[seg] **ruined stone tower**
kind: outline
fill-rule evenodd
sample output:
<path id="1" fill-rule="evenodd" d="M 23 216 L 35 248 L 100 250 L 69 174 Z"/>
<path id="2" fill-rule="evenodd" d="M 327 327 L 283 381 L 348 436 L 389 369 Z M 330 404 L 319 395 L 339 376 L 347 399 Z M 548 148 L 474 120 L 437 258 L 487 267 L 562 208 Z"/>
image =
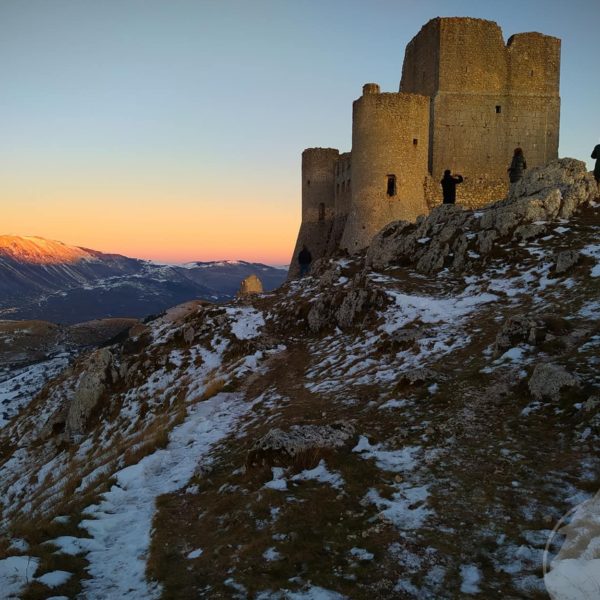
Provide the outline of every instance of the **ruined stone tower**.
<path id="1" fill-rule="evenodd" d="M 331 148 L 310 148 L 303 151 L 302 156 L 302 221 L 293 256 L 297 257 L 304 244 L 308 247 L 314 259 L 324 256 L 334 250 L 330 241 L 336 213 L 336 200 L 335 196 L 336 180 L 336 169 L 339 159 L 339 151 Z M 297 275 L 299 268 L 296 260 L 292 260 L 289 272 L 291 276 Z"/>
<path id="2" fill-rule="evenodd" d="M 351 252 L 367 246 L 374 235 L 389 222 L 400 219 L 415 220 L 418 215 L 428 212 L 424 191 L 423 178 L 427 172 L 429 124 L 429 99 L 420 95 L 401 93 L 381 93 L 377 84 L 366 84 L 363 89 L 363 96 L 353 103 L 352 152 L 351 156 L 352 188 L 346 224 L 341 239 L 341 246 Z"/>
<path id="3" fill-rule="evenodd" d="M 529 167 L 545 164 L 558 156 L 559 113 L 560 107 L 559 86 L 560 40 L 540 33 L 524 33 L 513 35 L 505 45 L 500 27 L 495 22 L 466 18 L 437 18 L 426 24 L 406 48 L 400 91 L 429 96 L 431 105 L 429 160 L 428 169 L 436 183 L 440 180 L 446 168 L 465 175 L 465 183 L 458 188 L 458 202 L 474 207 L 502 198 L 507 190 L 506 171 L 515 147 L 522 147 Z"/>
<path id="4" fill-rule="evenodd" d="M 362 96 L 353 103 L 352 152 L 339 154 L 338 150 L 316 148 L 305 150 L 302 156 L 302 222 L 290 269 L 291 277 L 297 274 L 297 254 L 303 245 L 308 246 L 314 260 L 342 248 L 352 253 L 363 249 L 383 226 L 397 219 L 414 220 L 441 202 L 440 180 L 445 169 L 462 174 L 466 181 L 457 188 L 457 204 L 475 208 L 504 197 L 508 189 L 507 169 L 515 147 L 522 147 L 529 167 L 545 164 L 558 156 L 560 98 L 559 94 L 560 40 L 540 33 L 523 33 L 512 36 L 505 45 L 500 27 L 494 22 L 469 18 L 437 18 L 428 22 L 406 47 L 399 93 L 381 93 L 378 84 L 365 84 Z"/>

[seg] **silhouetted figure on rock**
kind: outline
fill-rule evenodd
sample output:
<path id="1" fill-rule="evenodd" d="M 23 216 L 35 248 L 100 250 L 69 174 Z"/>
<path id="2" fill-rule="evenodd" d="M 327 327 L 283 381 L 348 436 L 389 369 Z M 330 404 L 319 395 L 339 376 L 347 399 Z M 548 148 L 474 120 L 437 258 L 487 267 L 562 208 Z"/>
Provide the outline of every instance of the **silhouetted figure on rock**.
<path id="1" fill-rule="evenodd" d="M 462 183 L 463 179 L 462 175 L 451 176 L 451 170 L 444 170 L 444 176 L 440 182 L 442 187 L 443 193 L 443 204 L 455 204 L 456 200 L 456 185 Z"/>
<path id="2" fill-rule="evenodd" d="M 595 167 L 593 172 L 594 176 L 600 190 L 600 144 L 595 146 L 595 147 L 591 155 L 591 159 L 596 159 Z"/>
<path id="3" fill-rule="evenodd" d="M 304 245 L 299 253 L 298 257 L 298 261 L 300 268 L 300 277 L 303 277 L 309 273 L 312 260 L 312 256 L 310 252 L 305 245 Z"/>
<path id="4" fill-rule="evenodd" d="M 506 170 L 508 171 L 510 183 L 514 183 L 518 181 L 523 177 L 524 170 L 528 168 L 521 148 L 517 147 L 514 152 L 510 167 Z"/>

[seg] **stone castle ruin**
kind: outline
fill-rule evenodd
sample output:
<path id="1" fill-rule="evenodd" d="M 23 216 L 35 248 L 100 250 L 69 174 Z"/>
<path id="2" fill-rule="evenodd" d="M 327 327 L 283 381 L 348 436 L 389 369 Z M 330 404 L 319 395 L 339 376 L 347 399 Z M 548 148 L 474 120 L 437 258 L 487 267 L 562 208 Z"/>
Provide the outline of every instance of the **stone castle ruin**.
<path id="1" fill-rule="evenodd" d="M 508 190 L 507 170 L 515 147 L 522 147 L 529 168 L 547 163 L 558 157 L 560 98 L 559 94 L 560 40 L 540 33 L 513 34 L 505 45 L 501 29 L 495 22 L 470 18 L 435 18 L 427 23 L 406 47 L 399 93 L 382 93 L 377 84 L 367 83 L 360 98 L 353 102 L 352 151 L 345 153 L 329 148 L 308 148 L 302 154 L 302 222 L 290 268 L 292 276 L 297 272 L 297 255 L 304 244 L 308 247 L 314 260 L 342 249 L 352 253 L 367 247 L 373 236 L 388 223 L 400 219 L 413 221 L 442 202 L 440 182 L 445 169 L 462 174 L 466 180 L 457 189 L 457 203 L 471 209 L 505 197 Z"/>

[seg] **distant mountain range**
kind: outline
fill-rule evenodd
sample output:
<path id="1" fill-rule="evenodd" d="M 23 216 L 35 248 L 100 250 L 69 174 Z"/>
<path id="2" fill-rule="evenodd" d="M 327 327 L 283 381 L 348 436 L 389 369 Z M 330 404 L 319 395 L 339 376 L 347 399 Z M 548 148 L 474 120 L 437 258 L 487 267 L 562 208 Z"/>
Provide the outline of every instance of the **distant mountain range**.
<path id="1" fill-rule="evenodd" d="M 231 299 L 239 288 L 241 281 L 250 274 L 257 274 L 267 292 L 282 284 L 287 275 L 286 270 L 261 264 L 242 261 L 196 262 L 179 265 L 168 265 L 72 246 L 38 237 L 0 236 L 0 319 L 41 319 L 58 323 L 69 324 L 110 317 L 127 317 L 140 318 L 161 312 L 171 306 L 193 299 L 200 299 L 218 302 Z"/>

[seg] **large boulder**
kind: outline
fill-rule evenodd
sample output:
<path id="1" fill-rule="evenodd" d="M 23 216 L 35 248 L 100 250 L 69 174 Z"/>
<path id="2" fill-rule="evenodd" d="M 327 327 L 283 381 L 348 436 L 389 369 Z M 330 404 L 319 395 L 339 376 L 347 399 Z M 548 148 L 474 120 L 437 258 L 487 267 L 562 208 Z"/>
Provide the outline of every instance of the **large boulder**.
<path id="1" fill-rule="evenodd" d="M 594 198 L 597 192 L 597 186 L 593 177 L 588 171 L 585 162 L 570 158 L 566 158 L 553 161 L 544 166 L 534 168 L 528 171 L 523 178 L 512 187 L 509 193 L 509 201 L 525 198 L 548 198 L 554 191 L 558 191 L 560 195 L 556 212 L 559 218 L 569 218 L 580 205 Z M 552 200 L 552 204 L 556 204 L 556 200 Z"/>
<path id="2" fill-rule="evenodd" d="M 77 435 L 83 432 L 88 420 L 110 383 L 119 376 L 114 368 L 113 354 L 108 349 L 104 348 L 92 353 L 87 360 L 85 367 L 78 379 L 76 387 L 69 404 L 66 420 L 66 432 L 71 435 Z"/>
<path id="3" fill-rule="evenodd" d="M 268 456 L 280 456 L 286 459 L 293 458 L 302 453 L 313 450 L 339 447 L 345 445 L 354 435 L 355 430 L 353 425 L 345 420 L 326 425 L 294 425 L 286 431 L 275 427 L 255 442 L 249 450 L 249 462 L 255 462 Z"/>
<path id="4" fill-rule="evenodd" d="M 324 329 L 338 327 L 345 329 L 363 323 L 365 319 L 374 314 L 374 309 L 383 307 L 387 301 L 385 293 L 372 282 L 364 272 L 356 274 L 352 281 L 342 287 L 332 286 L 330 280 L 322 281 L 306 317 L 310 330 L 316 333 Z"/>
<path id="5" fill-rule="evenodd" d="M 114 355 L 108 348 L 101 348 L 91 353 L 70 370 L 65 380 L 55 387 L 52 393 L 56 400 L 57 409 L 46 422 L 42 430 L 42 437 L 56 436 L 56 443 L 77 439 L 85 431 L 90 418 L 99 407 L 100 402 L 111 385 L 121 377 L 120 371 L 117 367 Z"/>
<path id="6" fill-rule="evenodd" d="M 526 342 L 532 345 L 534 345 L 543 338 L 544 332 L 543 324 L 537 319 L 522 315 L 516 315 L 508 318 L 502 325 L 501 329 L 498 333 L 494 344 L 493 353 L 494 357 L 497 357 L 516 345 Z"/>
<path id="7" fill-rule="evenodd" d="M 465 240 L 462 236 L 464 230 L 474 229 L 475 218 L 473 214 L 454 205 L 439 205 L 426 217 L 420 217 L 415 224 L 399 221 L 391 223 L 379 232 L 373 239 L 366 256 L 366 265 L 376 269 L 381 269 L 391 263 L 406 264 L 415 264 L 418 271 L 428 273 L 440 270 L 452 256 L 456 260 L 463 260 L 466 249 Z"/>
<path id="8" fill-rule="evenodd" d="M 558 402 L 560 399 L 562 389 L 577 387 L 579 383 L 578 379 L 567 371 L 562 366 L 552 363 L 537 364 L 528 383 L 529 390 L 533 398 L 539 401 L 547 399 Z"/>
<path id="9" fill-rule="evenodd" d="M 560 275 L 565 273 L 577 264 L 581 260 L 581 255 L 578 251 L 574 250 L 566 250 L 560 252 L 556 255 L 555 272 L 556 275 Z"/>

